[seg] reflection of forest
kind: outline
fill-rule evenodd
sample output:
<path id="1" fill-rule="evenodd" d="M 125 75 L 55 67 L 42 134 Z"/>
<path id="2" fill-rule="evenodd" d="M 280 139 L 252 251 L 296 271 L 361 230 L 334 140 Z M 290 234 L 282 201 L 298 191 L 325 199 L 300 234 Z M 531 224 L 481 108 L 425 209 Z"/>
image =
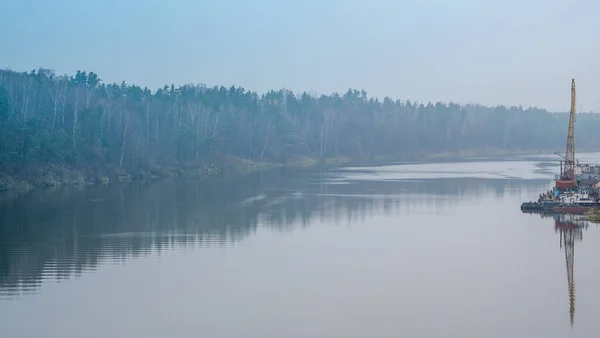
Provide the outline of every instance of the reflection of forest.
<path id="1" fill-rule="evenodd" d="M 299 172 L 281 169 L 229 180 L 221 179 L 210 181 L 184 180 L 166 180 L 158 182 L 136 182 L 124 185 L 98 186 L 40 191 L 25 195 L 0 199 L 0 297 L 18 293 L 22 290 L 34 290 L 45 279 L 62 279 L 94 268 L 104 261 L 120 260 L 145 254 L 151 251 L 171 250 L 173 246 L 199 245 L 204 247 L 217 246 L 241 240 L 255 231 L 259 225 L 285 229 L 317 219 L 328 221 L 362 219 L 378 213 L 410 212 L 416 208 L 447 208 L 461 202 L 459 196 L 503 195 L 524 189 L 538 192 L 548 184 L 544 181 L 524 181 L 469 179 L 441 179 L 418 182 L 354 182 L 350 184 L 327 184 L 327 175 L 321 172 Z"/>

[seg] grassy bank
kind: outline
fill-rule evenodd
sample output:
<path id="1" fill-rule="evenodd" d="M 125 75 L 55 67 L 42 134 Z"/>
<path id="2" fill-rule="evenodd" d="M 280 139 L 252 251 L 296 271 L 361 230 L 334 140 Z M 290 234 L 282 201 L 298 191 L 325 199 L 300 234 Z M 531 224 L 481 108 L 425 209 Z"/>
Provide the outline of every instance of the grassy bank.
<path id="1" fill-rule="evenodd" d="M 38 188 L 47 188 L 74 185 L 83 185 L 125 183 L 134 180 L 151 180 L 170 177 L 189 178 L 207 178 L 212 176 L 224 174 L 233 175 L 241 175 L 268 169 L 276 168 L 285 166 L 290 167 L 306 167 L 318 164 L 316 160 L 309 158 L 301 158 L 285 163 L 259 162 L 233 157 L 228 157 L 219 161 L 220 165 L 208 164 L 181 167 L 171 166 L 155 166 L 134 172 L 129 172 L 121 167 L 103 167 L 78 169 L 55 165 L 45 165 L 41 167 L 27 168 L 16 175 L 11 175 L 0 173 L 0 191 L 6 191 L 19 190 L 26 191 Z"/>
<path id="2" fill-rule="evenodd" d="M 221 168 L 210 165 L 204 165 L 196 167 L 188 167 L 182 168 L 157 166 L 151 169 L 142 170 L 135 172 L 128 172 L 120 167 L 103 167 L 79 169 L 55 165 L 46 165 L 42 167 L 25 169 L 17 175 L 12 175 L 0 174 L 0 191 L 5 190 L 30 190 L 36 188 L 42 188 L 57 187 L 69 185 L 83 185 L 98 184 L 123 183 L 139 179 L 156 179 L 166 177 L 205 177 L 217 174 L 221 172 Z"/>
<path id="3" fill-rule="evenodd" d="M 587 212 L 586 215 L 589 221 L 593 223 L 600 223 L 600 208 L 593 208 Z"/>
<path id="4" fill-rule="evenodd" d="M 259 162 L 230 156 L 219 159 L 219 165 L 207 164 L 180 167 L 172 166 L 154 166 L 131 173 L 120 167 L 109 167 L 87 168 L 81 169 L 64 167 L 56 165 L 48 165 L 24 170 L 17 175 L 9 175 L 0 173 L 0 191 L 17 190 L 28 190 L 39 188 L 57 187 L 71 185 L 80 185 L 122 183 L 134 180 L 149 180 L 170 177 L 193 178 L 205 178 L 221 174 L 236 175 L 241 175 L 279 167 L 308 167 L 318 165 L 321 161 L 308 157 L 296 158 L 285 163 L 267 162 Z M 549 151 L 536 151 L 489 149 L 423 154 L 402 154 L 387 157 L 359 156 L 352 158 L 341 156 L 329 157 L 323 160 L 323 165 L 341 165 L 353 162 L 361 163 L 376 162 L 421 161 L 443 161 L 458 160 L 482 156 L 488 157 L 553 153 Z"/>

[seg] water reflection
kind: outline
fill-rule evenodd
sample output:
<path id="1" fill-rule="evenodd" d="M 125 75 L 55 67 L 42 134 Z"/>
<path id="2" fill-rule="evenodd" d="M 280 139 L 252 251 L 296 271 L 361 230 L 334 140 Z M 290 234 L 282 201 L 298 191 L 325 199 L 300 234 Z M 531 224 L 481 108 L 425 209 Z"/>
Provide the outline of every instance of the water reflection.
<path id="1" fill-rule="evenodd" d="M 560 250 L 564 252 L 568 291 L 569 309 L 569 322 L 572 329 L 574 327 L 575 315 L 575 290 L 574 267 L 575 244 L 582 241 L 583 237 L 583 230 L 588 230 L 589 223 L 584 216 L 576 215 L 559 215 L 549 212 L 530 212 L 530 214 L 537 214 L 542 218 L 553 219 L 555 232 L 559 234 L 559 244 Z"/>
<path id="2" fill-rule="evenodd" d="M 564 217 L 556 216 L 555 223 L 555 229 L 560 235 L 560 247 L 562 251 L 564 249 L 567 274 L 569 301 L 570 324 L 572 328 L 574 324 L 575 308 L 575 293 L 574 270 L 574 262 L 575 242 L 578 242 L 582 240 L 583 234 L 582 230 L 587 227 L 587 221 L 580 221 L 573 219 L 564 219 Z"/>
<path id="3" fill-rule="evenodd" d="M 46 281 L 59 281 L 93 271 L 107 264 L 120 264 L 131 258 L 154 252 L 217 249 L 235 244 L 254 234 L 259 226 L 284 231 L 300 226 L 306 226 L 315 220 L 334 222 L 359 222 L 378 214 L 420 213 L 443 212 L 461 203 L 475 203 L 479 197 L 491 194 L 499 198 L 508 195 L 517 197 L 524 193 L 534 195 L 548 186 L 545 180 L 522 180 L 457 178 L 451 179 L 428 179 L 417 182 L 348 182 L 342 185 L 328 180 L 328 172 L 298 172 L 283 169 L 234 179 L 221 179 L 209 181 L 187 180 L 166 180 L 158 182 L 136 182 L 124 185 L 74 188 L 40 191 L 18 196 L 3 196 L 0 200 L 0 298 L 15 297 L 34 292 Z"/>

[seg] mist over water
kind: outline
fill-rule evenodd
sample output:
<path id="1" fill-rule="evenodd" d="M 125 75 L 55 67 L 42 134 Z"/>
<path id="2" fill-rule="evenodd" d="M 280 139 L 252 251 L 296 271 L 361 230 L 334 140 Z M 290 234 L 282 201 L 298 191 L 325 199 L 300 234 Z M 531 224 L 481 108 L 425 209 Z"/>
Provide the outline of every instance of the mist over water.
<path id="1" fill-rule="evenodd" d="M 599 329 L 595 315 L 600 309 L 599 275 L 594 259 L 599 255 L 600 232 L 596 225 L 576 220 L 520 213 L 520 202 L 533 199 L 550 187 L 557 165 L 556 156 L 528 156 L 489 160 L 477 159 L 462 162 L 420 163 L 305 170 L 280 169 L 237 178 L 224 177 L 211 180 L 175 180 L 35 191 L 26 195 L 0 195 L 0 337 L 138 337 L 191 336 L 220 337 L 395 337 L 400 336 L 423 337 L 589 337 Z M 589 163 L 599 157 L 586 154 Z"/>

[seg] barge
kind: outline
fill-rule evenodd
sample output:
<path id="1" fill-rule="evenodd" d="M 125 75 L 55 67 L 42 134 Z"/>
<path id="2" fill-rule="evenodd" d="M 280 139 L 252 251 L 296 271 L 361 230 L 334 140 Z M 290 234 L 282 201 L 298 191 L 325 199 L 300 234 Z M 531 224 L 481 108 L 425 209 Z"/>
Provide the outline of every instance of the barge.
<path id="1" fill-rule="evenodd" d="M 553 207 L 552 210 L 557 213 L 584 213 L 588 211 L 592 208 L 600 206 L 600 202 L 599 202 L 597 197 L 591 195 L 586 191 L 582 191 L 584 192 L 572 194 L 562 197 L 559 205 Z"/>
<path id="2" fill-rule="evenodd" d="M 600 207 L 600 200 L 595 192 L 591 194 L 586 190 L 578 192 L 566 191 L 568 192 L 561 192 L 557 189 L 554 190 L 540 196 L 538 200 L 534 202 L 525 202 L 521 204 L 521 208 L 522 212 L 543 212 L 566 213 L 571 213 L 575 214 L 580 213 L 584 213 L 595 207 Z"/>
<path id="3" fill-rule="evenodd" d="M 587 212 L 594 206 L 573 205 L 560 205 L 562 206 L 557 206 L 553 208 L 553 212 L 560 213 L 578 214 Z"/>
<path id="4" fill-rule="evenodd" d="M 521 205 L 521 210 L 524 211 L 552 211 L 554 207 L 558 206 L 562 203 L 559 201 L 538 201 L 534 202 L 523 202 Z"/>

